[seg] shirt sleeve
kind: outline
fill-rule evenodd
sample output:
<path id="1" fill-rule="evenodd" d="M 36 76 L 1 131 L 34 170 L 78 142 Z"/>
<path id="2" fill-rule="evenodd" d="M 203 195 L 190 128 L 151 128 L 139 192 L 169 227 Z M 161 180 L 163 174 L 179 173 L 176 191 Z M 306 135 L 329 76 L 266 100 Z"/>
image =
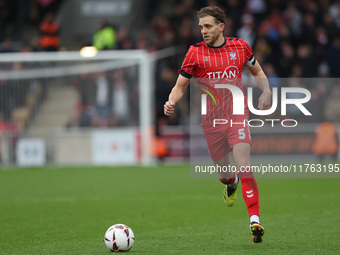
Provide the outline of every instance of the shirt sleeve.
<path id="1" fill-rule="evenodd" d="M 191 46 L 190 47 L 184 58 L 181 68 L 178 72 L 183 76 L 187 78 L 191 78 L 194 75 L 195 71 L 196 58 L 195 49 L 197 47 Z"/>
<path id="2" fill-rule="evenodd" d="M 249 44 L 242 40 L 242 42 L 245 47 L 245 55 L 247 60 L 245 64 L 247 67 L 251 67 L 255 65 L 256 61 L 256 59 L 255 59 L 253 51 L 249 45 Z"/>

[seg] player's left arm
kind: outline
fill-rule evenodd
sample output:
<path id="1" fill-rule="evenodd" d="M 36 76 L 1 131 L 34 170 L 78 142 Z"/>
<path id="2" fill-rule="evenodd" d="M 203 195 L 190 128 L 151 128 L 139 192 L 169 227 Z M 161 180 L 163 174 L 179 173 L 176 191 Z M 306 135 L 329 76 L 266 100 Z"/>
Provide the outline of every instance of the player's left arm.
<path id="1" fill-rule="evenodd" d="M 255 79 L 257 86 L 262 90 L 262 94 L 259 99 L 259 102 L 258 106 L 259 110 L 265 110 L 270 108 L 271 104 L 271 91 L 268 80 L 262 68 L 256 59 L 254 65 L 250 66 L 248 66 L 248 69 Z"/>

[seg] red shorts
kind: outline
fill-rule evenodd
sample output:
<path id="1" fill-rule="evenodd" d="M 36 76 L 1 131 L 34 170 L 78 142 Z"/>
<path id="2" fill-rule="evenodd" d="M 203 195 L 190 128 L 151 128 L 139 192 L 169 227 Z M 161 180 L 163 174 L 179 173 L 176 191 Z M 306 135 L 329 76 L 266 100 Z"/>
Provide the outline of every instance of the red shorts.
<path id="1" fill-rule="evenodd" d="M 251 136 L 248 124 L 247 123 L 248 118 L 248 114 L 244 115 L 236 115 L 232 116 L 231 120 L 217 121 L 214 123 L 205 124 L 201 124 L 201 126 L 205 135 L 211 159 L 214 160 L 218 160 L 222 158 L 232 149 L 235 144 L 242 143 L 247 143 L 251 144 Z M 226 123 L 224 122 L 229 121 Z"/>

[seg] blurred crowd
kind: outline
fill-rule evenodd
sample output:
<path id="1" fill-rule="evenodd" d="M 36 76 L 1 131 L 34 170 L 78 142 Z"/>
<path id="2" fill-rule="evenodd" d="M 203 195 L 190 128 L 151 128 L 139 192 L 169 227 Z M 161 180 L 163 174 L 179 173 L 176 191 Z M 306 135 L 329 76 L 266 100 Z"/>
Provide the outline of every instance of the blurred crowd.
<path id="1" fill-rule="evenodd" d="M 63 0 L 0 0 L 0 52 L 10 52 L 33 51 L 58 50 L 61 43 L 59 37 L 59 33 L 60 25 L 55 19 Z"/>
<path id="2" fill-rule="evenodd" d="M 306 107 L 311 110 L 312 116 L 305 116 L 295 107 L 288 107 L 287 115 L 303 122 L 340 121 L 339 95 L 340 79 L 323 79 L 340 77 L 340 65 L 336 64 L 340 56 L 340 1 L 322 0 L 318 1 L 308 0 L 293 1 L 271 0 L 250 0 L 240 1 L 234 0 L 220 1 L 216 0 L 198 1 L 185 0 L 177 2 L 172 12 L 165 16 L 156 16 L 154 20 L 154 26 L 163 28 L 155 31 L 164 31 L 162 36 L 160 32 L 160 37 L 172 37 L 164 35 L 174 33 L 174 41 L 185 42 L 187 48 L 191 45 L 202 40 L 200 34 L 195 10 L 208 5 L 217 5 L 224 9 L 227 15 L 227 24 L 224 36 L 239 37 L 246 41 L 252 48 L 256 57 L 262 66 L 273 87 L 289 86 L 306 88 L 311 92 L 312 98 Z M 177 117 L 167 119 L 167 123 L 184 123 L 188 121 L 186 107 L 178 108 Z M 161 108 L 163 102 L 167 100 L 167 95 L 173 85 L 173 81 L 169 80 L 167 88 L 158 88 L 163 90 L 162 96 L 157 108 Z M 244 86 L 253 86 L 252 82 L 247 82 L 248 77 L 244 77 Z M 165 79 L 161 77 L 161 81 L 157 85 L 163 85 Z M 290 94 L 291 98 L 301 96 Z M 243 73 L 247 76 L 247 72 Z"/>
<path id="3" fill-rule="evenodd" d="M 68 121 L 67 127 L 99 127 L 101 128 L 119 126 L 138 126 L 138 91 L 137 68 L 132 67 L 127 69 L 120 69 L 92 74 L 85 74 L 74 79 L 74 85 L 80 96 L 80 98 L 74 110 L 74 112 L 69 122 Z"/>
<path id="4" fill-rule="evenodd" d="M 163 105 L 176 80 L 183 57 L 189 46 L 202 40 L 195 12 L 204 6 L 217 5 L 224 9 L 227 15 L 227 24 L 224 36 L 240 37 L 252 47 L 254 53 L 274 87 L 280 87 L 282 82 L 274 79 L 281 78 L 290 78 L 283 86 L 303 87 L 311 91 L 312 98 L 307 106 L 312 113 L 312 117 L 304 117 L 294 108 L 288 110 L 288 115 L 303 121 L 317 122 L 326 120 L 340 122 L 340 79 L 321 79 L 313 81 L 300 78 L 340 78 L 340 66 L 337 62 L 340 58 L 340 0 L 300 0 L 296 1 L 274 0 L 203 0 L 199 1 L 189 0 L 177 0 L 165 1 L 147 0 L 146 26 L 142 29 L 136 29 L 103 22 L 98 25 L 98 31 L 94 31 L 92 44 L 100 50 L 115 49 L 146 49 L 150 52 L 181 45 L 183 50 L 176 56 L 156 61 L 155 113 L 157 122 L 168 125 L 186 124 L 189 119 L 189 97 L 184 98 L 174 116 L 166 119 L 163 114 Z M 75 79 L 74 85 L 79 93 L 79 102 L 75 108 L 75 112 L 68 124 L 70 126 L 108 126 L 131 125 L 138 123 L 137 107 L 138 93 L 138 82 L 137 71 L 133 68 L 116 70 L 93 75 L 83 75 Z M 64 47 L 59 37 L 59 24 L 55 19 L 62 1 L 54 0 L 0 0 L 0 19 L 1 43 L 0 52 L 19 51 L 56 51 Z M 39 36 L 33 38 L 28 42 L 22 43 L 18 49 L 12 44 L 25 29 L 39 30 Z M 28 5 L 31 9 L 31 17 L 24 10 Z M 252 86 L 252 82 L 245 82 L 245 86 Z M 21 8 L 12 8 L 17 5 Z"/>
<path id="5" fill-rule="evenodd" d="M 172 44 L 183 41 L 188 49 L 189 45 L 202 41 L 195 10 L 208 5 L 216 5 L 224 9 L 227 15 L 227 24 L 224 36 L 239 37 L 246 41 L 252 48 L 255 56 L 261 64 L 272 86 L 277 87 L 285 86 L 306 88 L 311 92 L 312 98 L 306 107 L 311 110 L 312 116 L 304 116 L 298 108 L 288 107 L 287 115 L 303 122 L 340 121 L 339 93 L 340 89 L 340 79 L 322 79 L 326 78 L 340 78 L 340 66 L 337 62 L 340 56 L 340 1 L 321 0 L 317 1 L 309 0 L 292 1 L 274 0 L 247 0 L 243 1 L 231 0 L 222 1 L 214 0 L 201 1 L 183 0 L 177 1 L 171 12 L 166 15 L 155 17 L 153 24 L 157 35 L 161 38 L 174 38 Z M 164 92 L 160 94 L 161 98 L 158 105 L 159 110 L 167 99 L 167 95 L 173 85 L 173 81 L 169 79 L 167 81 L 161 76 L 157 86 L 167 84 L 167 88 L 158 88 Z M 167 119 L 167 123 L 184 123 L 188 120 L 186 107 L 178 108 L 177 116 Z M 243 86 L 252 86 L 252 82 L 247 82 L 247 76 Z M 291 98 L 301 96 L 290 94 Z M 246 77 L 248 72 L 244 72 Z"/>

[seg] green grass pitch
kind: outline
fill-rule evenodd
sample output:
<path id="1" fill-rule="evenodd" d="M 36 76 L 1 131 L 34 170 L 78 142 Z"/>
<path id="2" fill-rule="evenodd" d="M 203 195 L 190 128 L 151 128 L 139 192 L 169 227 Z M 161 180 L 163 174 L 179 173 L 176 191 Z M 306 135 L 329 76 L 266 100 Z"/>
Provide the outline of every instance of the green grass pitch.
<path id="1" fill-rule="evenodd" d="M 266 231 L 263 244 L 252 244 L 247 213 L 240 189 L 235 206 L 231 208 L 225 206 L 222 198 L 223 186 L 217 179 L 198 179 L 190 178 L 189 166 L 160 166 L 149 168 L 136 167 L 60 168 L 21 169 L 0 171 L 0 253 L 5 255 L 40 254 L 79 254 L 83 255 L 110 254 L 103 241 L 104 233 L 111 224 L 122 223 L 131 227 L 135 235 L 135 244 L 128 254 L 295 254 L 340 254 L 340 179 L 258 179 L 260 194 L 261 221 Z"/>

